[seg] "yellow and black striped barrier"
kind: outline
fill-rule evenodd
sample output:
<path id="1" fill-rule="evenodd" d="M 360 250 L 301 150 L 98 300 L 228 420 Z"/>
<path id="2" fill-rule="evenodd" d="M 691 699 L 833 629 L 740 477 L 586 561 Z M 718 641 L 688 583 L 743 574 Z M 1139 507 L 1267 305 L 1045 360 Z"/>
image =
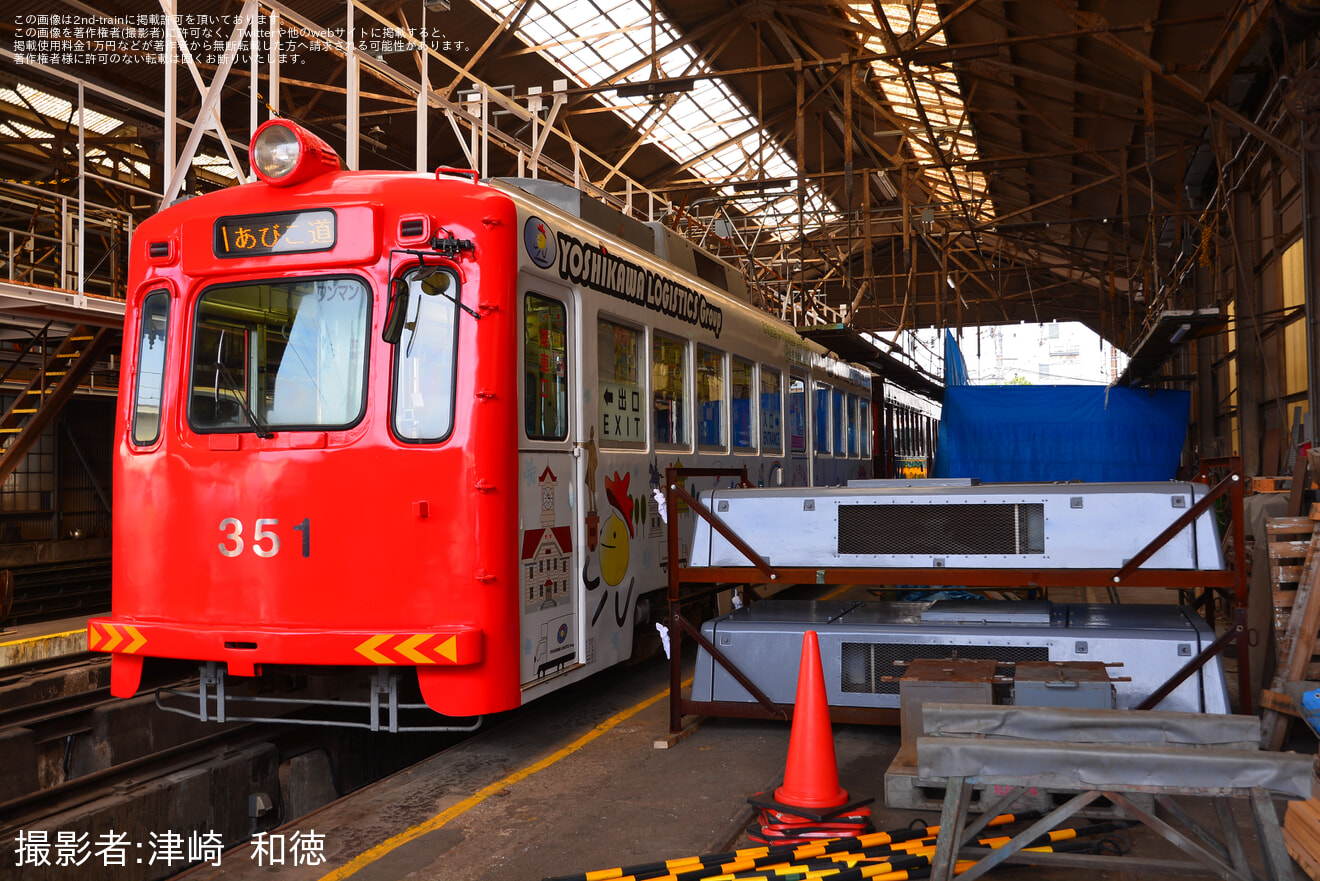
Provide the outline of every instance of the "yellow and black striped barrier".
<path id="1" fill-rule="evenodd" d="M 740 873 L 769 871 L 770 867 L 801 866 L 806 861 L 824 860 L 838 870 L 838 864 L 851 859 L 857 862 L 905 858 L 933 847 L 939 826 L 877 832 L 844 838 L 823 839 L 809 844 L 790 844 L 754 847 L 724 853 L 692 856 L 545 878 L 544 881 L 710 881 L 757 876 L 744 875 Z M 1092 826 L 1055 830 L 1034 840 L 1030 846 L 1041 846 L 1089 835 L 1094 835 L 1125 828 L 1126 824 L 1105 823 Z M 999 815 L 989 822 L 988 827 L 1000 827 L 1039 818 L 1039 810 L 1015 814 Z M 1009 838 L 982 838 L 973 843 L 983 846 L 1002 846 Z M 789 875 L 802 875 L 797 871 L 771 876 L 782 880 Z M 883 874 L 879 870 L 855 877 L 870 877 Z M 906 867 L 894 866 L 891 871 L 905 871 Z M 922 864 L 929 866 L 929 860 L 923 857 Z"/>

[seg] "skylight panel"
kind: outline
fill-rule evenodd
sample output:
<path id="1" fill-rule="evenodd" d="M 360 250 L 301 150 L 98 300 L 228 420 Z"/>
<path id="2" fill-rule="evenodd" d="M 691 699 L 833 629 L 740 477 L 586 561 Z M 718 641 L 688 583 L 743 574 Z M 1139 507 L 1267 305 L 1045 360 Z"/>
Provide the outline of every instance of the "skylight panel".
<path id="1" fill-rule="evenodd" d="M 747 151 L 736 140 L 756 127 L 749 120 L 752 112 L 720 80 L 702 79 L 688 92 L 675 93 L 662 105 L 620 98 L 607 91 L 597 97 L 635 127 L 646 132 L 648 140 L 688 166 L 694 178 L 719 184 L 735 176 L 751 177 L 759 173 L 777 177 L 796 176 L 797 168 L 780 144 L 760 143 L 754 151 Z M 594 3 L 587 0 L 573 0 L 527 18 L 520 26 L 519 38 L 554 62 L 582 86 L 648 81 L 656 71 L 651 65 L 637 64 L 651 54 L 653 28 L 650 3 L 639 0 Z M 701 74 L 710 70 L 689 45 L 680 45 L 680 36 L 662 16 L 654 24 L 654 41 L 661 51 L 657 66 L 659 75 L 670 78 Z M 787 197 L 795 211 L 802 207 L 815 214 L 830 208 L 817 186 L 810 186 L 808 206 L 797 206 L 795 194 Z M 501 21 L 508 8 L 491 0 L 474 0 Z M 758 169 L 747 161 L 749 152 L 762 164 Z"/>
<path id="2" fill-rule="evenodd" d="M 2 120 L 0 125 L 14 132 L 20 136 L 35 141 L 53 141 L 54 135 L 46 131 L 40 130 L 9 120 Z"/>
<path id="3" fill-rule="evenodd" d="M 191 164 L 195 167 L 226 178 L 237 180 L 237 176 L 227 157 L 204 154 L 197 154 Z"/>
<path id="4" fill-rule="evenodd" d="M 87 160 L 90 165 L 99 166 L 116 173 L 123 171 L 126 165 L 131 167 L 133 171 L 142 181 L 150 180 L 150 168 L 145 162 L 135 161 L 127 163 L 123 160 L 110 157 L 104 150 L 92 149 L 88 151 Z"/>
<path id="5" fill-rule="evenodd" d="M 911 65 L 912 89 L 910 93 L 902 70 L 896 64 L 877 60 L 872 66 L 887 102 L 896 114 L 909 120 L 912 134 L 907 140 L 914 157 L 923 168 L 921 173 L 930 192 L 951 201 L 961 197 L 976 203 L 972 213 L 984 220 L 994 215 L 993 203 L 986 197 L 987 187 L 984 174 L 966 171 L 962 163 L 979 158 L 974 138 L 956 78 L 949 69 Z M 850 2 L 849 7 L 865 39 L 865 49 L 881 54 L 885 53 L 884 27 L 876 16 L 876 9 L 884 15 L 893 34 L 921 36 L 932 32 L 926 43 L 933 46 L 948 45 L 944 33 L 935 29 L 941 20 L 934 2 Z M 946 171 L 933 149 L 922 117 L 932 128 L 940 151 L 955 167 Z M 913 103 L 913 91 L 920 106 Z"/>
<path id="6" fill-rule="evenodd" d="M 19 82 L 15 88 L 0 88 L 0 101 L 22 108 L 27 109 L 29 104 L 40 114 L 53 121 L 68 125 L 71 129 L 76 130 L 78 121 L 78 112 L 75 106 L 68 101 Z M 92 110 L 84 109 L 83 116 L 84 128 L 97 134 L 107 134 L 123 126 L 123 121 Z"/>

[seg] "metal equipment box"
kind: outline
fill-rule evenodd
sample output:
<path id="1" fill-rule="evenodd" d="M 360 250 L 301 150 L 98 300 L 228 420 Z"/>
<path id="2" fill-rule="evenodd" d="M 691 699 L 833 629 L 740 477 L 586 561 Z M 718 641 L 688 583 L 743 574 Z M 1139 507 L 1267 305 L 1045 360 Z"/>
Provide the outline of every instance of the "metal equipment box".
<path id="1" fill-rule="evenodd" d="M 703 622 L 701 633 L 775 702 L 790 705 L 794 702 L 803 634 L 810 629 L 818 634 L 828 702 L 836 707 L 899 708 L 896 662 L 928 658 L 955 658 L 1023 662 L 1093 661 L 1120 665 L 1115 673 L 1131 680 L 1114 683 L 1118 708 L 1133 709 L 1214 641 L 1215 634 L 1192 610 L 1176 605 L 1116 605 L 1002 601 L 874 602 L 768 600 Z M 1228 695 L 1220 659 L 1215 656 L 1160 703 L 1159 710 L 1229 713 Z M 754 698 L 703 650 L 698 653 L 691 695 L 693 700 L 751 702 Z"/>
<path id="2" fill-rule="evenodd" d="M 1106 666 L 1102 663 L 1070 661 L 1055 663 L 1023 662 L 1015 665 L 1013 681 L 1013 704 L 1020 706 L 1059 708 L 1115 709 L 1115 690 Z"/>
<path id="3" fill-rule="evenodd" d="M 878 486 L 865 483 L 844 487 L 715 489 L 701 492 L 701 501 L 772 567 L 1118 569 L 1209 492 L 1203 483 L 1169 482 L 1085 484 L 1023 484 Z M 1155 552 L 1142 566 L 1147 569 L 1220 570 L 1225 566 L 1212 510 L 1208 511 Z M 689 562 L 694 567 L 750 566 L 748 559 L 703 519 L 697 519 Z"/>
<path id="4" fill-rule="evenodd" d="M 922 708 L 925 703 L 956 703 L 993 704 L 996 662 L 991 660 L 918 659 L 909 664 L 900 681 L 900 720 L 902 745 L 914 744 L 923 735 Z"/>

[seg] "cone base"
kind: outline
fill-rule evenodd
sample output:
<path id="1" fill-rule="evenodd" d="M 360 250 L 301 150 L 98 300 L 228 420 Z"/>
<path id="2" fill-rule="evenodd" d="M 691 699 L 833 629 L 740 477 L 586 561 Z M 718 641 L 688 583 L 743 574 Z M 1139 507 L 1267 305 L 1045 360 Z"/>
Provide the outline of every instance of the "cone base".
<path id="1" fill-rule="evenodd" d="M 812 809 L 826 810 L 847 802 L 849 796 L 847 791 L 840 786 L 834 793 L 826 793 L 818 792 L 806 794 L 789 790 L 787 786 L 781 786 L 774 791 L 774 798 L 778 801 Z"/>
<path id="2" fill-rule="evenodd" d="M 764 792 L 756 793 L 748 798 L 748 802 L 755 807 L 779 812 L 819 822 L 851 812 L 875 801 L 875 797 L 863 797 L 850 800 L 846 790 L 839 790 L 845 800 L 841 804 L 826 806 L 806 806 L 779 801 L 777 797 L 782 787 L 773 794 Z"/>

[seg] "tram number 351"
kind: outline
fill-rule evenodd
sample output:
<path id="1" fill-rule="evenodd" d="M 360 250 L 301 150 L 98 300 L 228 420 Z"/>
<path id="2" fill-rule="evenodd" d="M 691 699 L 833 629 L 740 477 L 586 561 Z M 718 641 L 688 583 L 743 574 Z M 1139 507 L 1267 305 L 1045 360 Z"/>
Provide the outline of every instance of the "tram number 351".
<path id="1" fill-rule="evenodd" d="M 279 524 L 279 519 L 257 519 L 251 541 L 251 551 L 260 557 L 273 557 L 280 552 L 281 545 L 280 536 L 273 528 Z M 222 520 L 219 525 L 220 531 L 225 534 L 224 540 L 218 543 L 220 553 L 227 557 L 236 557 L 242 554 L 246 546 L 246 542 L 243 536 L 243 522 L 237 518 L 230 517 Z M 310 518 L 306 518 L 301 522 L 293 527 L 293 531 L 302 533 L 302 558 L 310 557 L 311 533 Z"/>

